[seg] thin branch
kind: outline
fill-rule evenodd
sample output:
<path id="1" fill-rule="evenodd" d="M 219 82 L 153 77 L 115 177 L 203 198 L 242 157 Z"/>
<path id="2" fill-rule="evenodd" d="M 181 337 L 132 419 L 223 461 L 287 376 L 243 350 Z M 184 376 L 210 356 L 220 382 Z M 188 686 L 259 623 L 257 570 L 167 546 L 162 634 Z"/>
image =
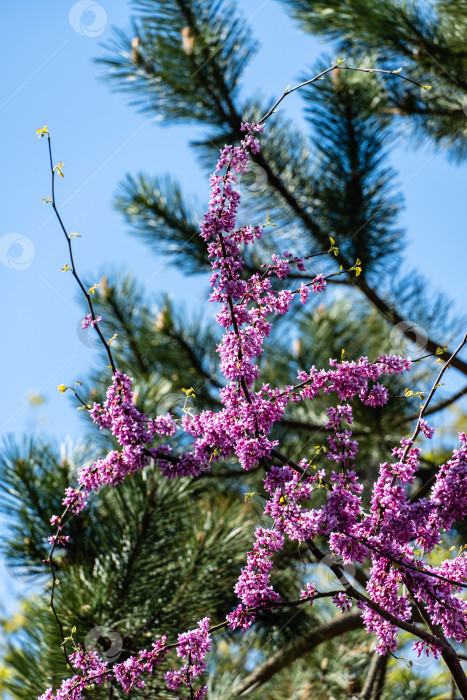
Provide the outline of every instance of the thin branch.
<path id="1" fill-rule="evenodd" d="M 373 696 L 372 700 L 381 700 L 381 698 L 385 683 L 387 668 L 389 655 L 381 656 L 377 668 L 374 689 Z"/>
<path id="2" fill-rule="evenodd" d="M 421 422 L 430 403 L 437 389 L 444 374 L 451 365 L 457 355 L 467 342 L 467 332 L 463 338 L 457 349 L 453 352 L 440 371 L 436 380 L 432 387 L 426 400 L 420 410 L 417 423 L 414 432 L 410 441 L 406 446 L 400 462 L 404 463 L 406 460 L 412 445 L 419 434 L 421 429 Z"/>
<path id="3" fill-rule="evenodd" d="M 467 386 L 466 386 L 450 397 L 442 401 L 437 405 L 427 409 L 425 412 L 425 415 L 432 415 L 448 407 L 467 394 Z M 419 417 L 419 413 L 415 413 L 417 414 L 412 414 L 406 417 L 402 420 L 396 423 L 396 426 L 416 419 Z"/>
<path id="4" fill-rule="evenodd" d="M 398 559 L 369 543 L 367 539 L 363 541 L 350 533 L 342 531 L 342 534 L 349 537 L 355 541 L 360 543 L 364 546 L 380 555 L 381 557 L 390 561 L 404 568 L 412 570 L 421 575 L 429 576 L 458 587 L 467 589 L 467 583 L 450 579 L 430 571 L 421 570 L 421 569 L 407 562 Z"/>
<path id="5" fill-rule="evenodd" d="M 312 596 L 308 596 L 302 599 L 297 600 L 276 602 L 270 608 L 273 612 L 275 608 L 301 605 L 306 603 L 315 598 L 323 598 L 333 596 L 340 592 L 340 591 L 329 591 L 317 593 Z M 344 621 L 344 629 L 346 624 L 350 625 L 349 629 L 355 629 L 362 626 L 360 614 L 358 614 L 335 618 L 337 623 Z M 91 674 L 85 678 L 89 684 L 101 678 L 108 679 L 112 674 L 112 668 L 108 668 L 96 674 Z M 209 626 L 209 633 L 211 634 L 225 628 L 229 625 L 226 619 L 225 621 Z M 167 652 L 178 647 L 181 642 L 178 641 L 167 644 L 159 650 L 161 652 Z M 82 681 L 82 676 L 65 690 L 67 696 L 76 688 Z M 245 613 L 256 613 L 264 611 L 264 606 L 246 608 Z M 329 637 L 323 637 L 322 642 L 339 634 L 342 632 L 337 631 Z M 333 623 L 326 623 L 329 628 Z"/>
<path id="6" fill-rule="evenodd" d="M 274 112 L 278 105 L 290 94 L 297 90 L 321 80 L 326 74 L 334 70 L 347 70 L 360 72 L 385 74 L 395 76 L 409 82 L 418 87 L 427 89 L 423 85 L 412 79 L 400 74 L 398 71 L 393 71 L 370 68 L 362 68 L 345 66 L 341 66 L 340 61 L 332 66 L 324 70 L 314 77 L 299 84 L 292 88 L 287 89 L 266 114 L 257 122 L 260 124 L 264 123 Z"/>
<path id="7" fill-rule="evenodd" d="M 326 641 L 363 627 L 363 622 L 359 611 L 344 615 L 339 615 L 330 621 L 319 625 L 300 638 L 295 640 L 269 657 L 235 687 L 232 694 L 237 697 L 252 691 L 264 684 L 273 676 L 294 661 Z"/>
<path id="8" fill-rule="evenodd" d="M 113 374 L 116 372 L 116 367 L 114 362 L 109 344 L 105 339 L 98 325 L 92 302 L 91 295 L 84 286 L 77 272 L 74 260 L 71 240 L 71 236 L 67 232 L 57 207 L 55 196 L 55 168 L 53 164 L 51 141 L 50 135 L 47 131 L 48 148 L 51 173 L 51 201 L 52 207 L 62 231 L 67 241 L 68 250 L 70 259 L 71 267 L 70 269 L 82 292 L 87 302 L 94 324 L 94 328 L 105 348 Z"/>

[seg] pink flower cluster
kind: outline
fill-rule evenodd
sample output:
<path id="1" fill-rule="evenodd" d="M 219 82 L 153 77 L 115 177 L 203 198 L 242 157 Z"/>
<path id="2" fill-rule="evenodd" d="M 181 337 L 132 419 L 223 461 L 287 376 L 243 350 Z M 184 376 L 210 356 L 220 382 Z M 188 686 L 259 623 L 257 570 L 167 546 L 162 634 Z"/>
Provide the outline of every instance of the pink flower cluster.
<path id="1" fill-rule="evenodd" d="M 164 676 L 167 686 L 170 690 L 177 691 L 183 686 L 185 686 L 192 691 L 190 697 L 185 700 L 193 698 L 201 700 L 205 695 L 207 691 L 207 686 L 204 686 L 195 692 L 192 688 L 192 684 L 195 679 L 203 673 L 206 668 L 205 656 L 209 652 L 211 645 L 211 639 L 209 631 L 209 618 L 204 618 L 198 622 L 198 629 L 191 630 L 178 636 L 177 655 L 181 658 L 186 660 L 185 664 L 179 669 L 175 671 L 168 671 Z"/>
<path id="2" fill-rule="evenodd" d="M 255 619 L 253 614 L 248 615 L 247 608 L 268 609 L 274 609 L 274 603 L 280 602 L 280 595 L 274 591 L 269 581 L 269 573 L 273 565 L 271 559 L 272 555 L 283 548 L 284 539 L 281 533 L 273 530 L 266 530 L 261 528 L 256 531 L 256 539 L 253 550 L 247 554 L 247 564 L 240 576 L 234 589 L 243 603 L 227 616 L 228 624 L 232 629 L 240 628 L 245 632 Z"/>
<path id="3" fill-rule="evenodd" d="M 312 606 L 314 597 L 316 596 L 317 592 L 315 585 L 311 583 L 307 583 L 305 589 L 301 589 L 300 592 L 300 598 L 303 599 L 310 599 L 310 606 Z"/>
<path id="4" fill-rule="evenodd" d="M 84 329 L 88 328 L 90 326 L 95 329 L 96 324 L 102 320 L 102 316 L 97 316 L 94 320 L 91 313 L 88 313 L 83 319 L 81 328 Z"/>
<path id="5" fill-rule="evenodd" d="M 157 437 L 174 435 L 178 427 L 171 415 L 159 416 L 154 419 L 140 412 L 133 403 L 133 394 L 131 390 L 131 379 L 118 370 L 114 375 L 112 385 L 107 389 L 106 400 L 103 405 L 95 403 L 90 413 L 93 420 L 101 429 L 109 429 L 121 446 L 121 451 L 112 451 L 103 459 L 99 459 L 91 465 L 80 468 L 78 475 L 79 489 L 67 488 L 63 504 L 76 514 L 86 506 L 87 494 L 103 485 L 114 485 L 122 481 L 127 476 L 147 466 L 152 458 L 157 458 L 164 450 L 149 447 Z"/>
<path id="6" fill-rule="evenodd" d="M 159 665 L 164 659 L 168 652 L 165 636 L 158 641 L 153 643 L 150 650 L 142 650 L 135 656 L 131 656 L 125 661 L 110 667 L 107 661 L 103 661 L 97 651 L 84 651 L 79 647 L 70 657 L 70 661 L 74 669 L 81 672 L 63 681 L 60 687 L 56 691 L 49 687 L 38 700 L 81 700 L 88 696 L 87 689 L 91 684 L 101 686 L 106 679 L 113 678 L 119 683 L 124 691 L 128 694 L 132 688 L 144 688 L 144 681 L 140 678 L 143 673 L 152 673 L 155 666 Z"/>
<path id="7" fill-rule="evenodd" d="M 63 503 L 76 513 L 85 507 L 87 494 L 105 484 L 114 485 L 155 459 L 165 477 L 198 475 L 215 461 L 235 458 L 246 471 L 260 464 L 265 467 L 264 487 L 267 497 L 264 514 L 273 520 L 271 529 L 260 528 L 235 586 L 241 604 L 226 617 L 228 627 L 245 631 L 254 623 L 257 611 L 270 610 L 282 602 L 270 582 L 274 554 L 282 549 L 286 540 L 311 543 L 318 536 L 326 536 L 331 551 L 343 565 L 368 559 L 372 564 L 365 603 L 358 599 L 366 629 L 378 635 L 378 651 L 385 654 L 397 648 L 397 626 L 370 607 L 370 602 L 404 622 L 411 619 L 413 601 L 422 603 L 435 625 L 439 625 L 446 636 L 460 642 L 467 639 L 467 602 L 457 595 L 467 577 L 467 559 L 464 553 L 437 566 L 427 565 L 417 548 L 429 553 L 440 541 L 440 533 L 467 516 L 467 436 L 460 433 L 460 447 L 440 469 L 429 498 L 411 501 L 406 488 L 415 481 L 420 450 L 405 438 L 393 451 L 394 462 L 382 464 L 374 487 L 369 514 L 362 509 L 362 488 L 354 468 L 359 445 L 352 435 L 352 402 L 359 401 L 370 407 L 384 406 L 390 395 L 380 379 L 410 371 L 410 360 L 386 354 L 371 363 L 365 356 L 356 361 L 330 360 L 329 369 L 311 368 L 298 374 L 296 385 L 279 388 L 260 383 L 258 364 L 274 316 L 289 312 L 296 292 L 304 305 L 312 288 L 314 293 L 325 291 L 326 279 L 321 273 L 295 291 L 274 289 L 274 278 L 285 280 L 293 263 L 305 273 L 304 260 L 285 251 L 282 257 L 276 254 L 263 274 L 244 275 L 243 249 L 263 236 L 262 226 L 235 227 L 240 195 L 236 188 L 238 175 L 247 172 L 250 153 L 259 153 L 258 133 L 262 126 L 244 124 L 245 137 L 239 146 L 225 146 L 211 179 L 211 201 L 200 228 L 212 265 L 210 301 L 221 304 L 216 320 L 225 331 L 218 347 L 220 368 L 228 383 L 220 390 L 221 410 L 185 414 L 181 426 L 194 442 L 190 452 L 174 457 L 169 445 L 152 446 L 156 438 L 173 435 L 178 427 L 170 415 L 151 418 L 135 409 L 130 379 L 117 371 L 103 405 L 95 404 L 90 414 L 97 426 L 110 430 L 122 448 L 78 472 L 79 489 L 67 489 Z M 338 404 L 327 409 L 327 458 L 333 469 L 317 469 L 307 454 L 298 465 L 277 467 L 271 463 L 278 444 L 269 437 L 274 424 L 280 421 L 290 402 L 313 401 L 320 395 L 334 395 Z M 143 684 L 140 676 L 162 660 L 168 651 L 165 637 L 152 648 L 109 668 L 94 653 L 75 652 L 72 664 L 85 673 L 64 681 L 55 695 L 49 688 L 41 700 L 68 698 L 81 699 L 84 686 L 91 680 L 98 684 L 111 673 L 126 692 Z M 205 657 L 211 644 L 208 618 L 203 618 L 196 629 L 178 635 L 177 653 L 185 665 L 164 675 L 167 687 L 178 693 L 182 687 L 189 689 L 189 698 L 203 698 L 207 688 L 193 689 L 192 684 L 206 669 Z M 351 594 L 348 589 L 333 596 L 334 605 L 343 612 L 351 608 Z M 416 642 L 417 652 L 440 654 L 437 645 Z M 319 593 L 311 582 L 299 597 L 312 600 Z M 418 428 L 429 439 L 433 430 L 422 418 Z M 315 495 L 326 487 L 326 502 Z M 66 541 L 57 532 L 57 543 Z"/>
<path id="8" fill-rule="evenodd" d="M 145 649 L 121 662 L 110 667 L 107 661 L 103 661 L 97 651 L 83 651 L 80 647 L 69 657 L 73 668 L 81 672 L 73 677 L 65 680 L 55 692 L 49 687 L 38 700 L 62 700 L 66 698 L 77 700 L 87 697 L 85 690 L 90 685 L 101 685 L 106 680 L 113 677 L 128 695 L 133 688 L 144 688 L 145 682 L 141 677 L 144 673 L 152 674 L 155 666 L 159 665 L 170 651 L 165 635 L 159 640 L 153 643 L 150 650 Z M 178 635 L 177 657 L 186 660 L 182 668 L 163 674 L 168 690 L 177 691 L 183 686 L 189 689 L 189 696 L 178 700 L 202 700 L 207 690 L 206 685 L 197 690 L 192 687 L 194 681 L 202 674 L 206 667 L 205 657 L 210 650 L 211 644 L 209 618 L 204 618 L 198 622 L 198 628 Z"/>

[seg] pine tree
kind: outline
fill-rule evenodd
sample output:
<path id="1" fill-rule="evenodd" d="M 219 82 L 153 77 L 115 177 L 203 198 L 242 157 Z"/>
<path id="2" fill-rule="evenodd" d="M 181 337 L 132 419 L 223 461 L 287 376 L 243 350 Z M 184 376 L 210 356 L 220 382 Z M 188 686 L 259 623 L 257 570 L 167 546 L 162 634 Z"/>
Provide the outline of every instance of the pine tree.
<path id="1" fill-rule="evenodd" d="M 396 68 L 402 57 L 411 63 L 406 72 L 425 83 L 432 55 L 449 70 L 434 69 L 442 90 L 419 94 L 396 80 L 338 71 L 303 93 L 311 139 L 278 115 L 268 122 L 268 133 L 256 162 L 267 181 L 260 195 L 247 196 L 246 213 L 263 218 L 266 207 L 273 222 L 266 242 L 248 261 L 248 271 L 261 270 L 271 252 L 288 247 L 298 255 L 329 251 L 334 238 L 340 251 L 321 258 L 327 275 L 361 260 L 363 272 L 357 277 L 335 277 L 336 300 L 327 307 L 316 303 L 311 311 L 277 323 L 261 363 L 262 380 L 276 384 L 292 382 L 299 370 L 327 364 L 329 357 L 379 356 L 396 342 L 390 328 L 409 319 L 428 330 L 428 338 L 415 337 L 430 353 L 449 341 L 459 326 L 449 316 L 449 302 L 426 294 L 426 282 L 414 273 L 402 278 L 398 273 L 404 238 L 397 220 L 402 200 L 396 191 L 386 155 L 399 117 L 460 160 L 466 155 L 461 133 L 462 60 L 466 13 L 462 3 L 438 2 L 426 13 L 416 2 L 395 10 L 392 2 L 349 2 L 284 2 L 304 28 L 339 41 L 350 64 Z M 57 604 L 67 629 L 77 626 L 76 640 L 84 644 L 89 631 L 98 628 L 96 644 L 104 656 L 118 651 L 120 660 L 164 632 L 174 637 L 206 614 L 217 620 L 237 603 L 232 589 L 262 511 L 259 495 L 246 499 L 244 495 L 261 492 L 262 470 L 245 472 L 232 462 L 213 466 L 211 475 L 167 482 L 154 467 L 113 489 L 100 491 L 87 510 L 74 520 L 69 543 L 58 563 L 60 583 Z M 115 88 L 126 90 L 144 110 L 162 110 L 165 122 L 204 124 L 207 137 L 193 144 L 204 164 L 212 170 L 212 146 L 239 140 L 241 121 L 258 119 L 271 104 L 243 101 L 238 81 L 256 47 L 248 29 L 229 0 L 136 0 L 132 35 L 118 32 L 101 64 Z M 290 612 L 267 614 L 248 636 L 225 633 L 213 653 L 209 698 L 226 698 L 248 688 L 252 699 L 348 697 L 359 693 L 374 664 L 370 641 L 354 612 L 328 621 L 334 610 L 324 602 L 291 618 Z M 194 387 L 194 409 L 216 408 L 222 379 L 215 362 L 218 334 L 201 319 L 189 319 L 166 298 L 148 300 L 136 280 L 127 277 L 103 278 L 96 298 L 109 336 L 118 333 L 115 355 L 119 369 L 134 377 L 139 409 L 149 414 L 170 410 L 179 417 L 186 406 L 183 388 Z M 5 445 L 0 464 L 3 509 L 14 523 L 4 548 L 7 557 L 27 574 L 42 573 L 51 514 L 57 512 L 62 492 L 75 478 L 77 468 L 113 446 L 110 437 L 88 427 L 89 440 L 68 452 L 36 441 Z M 188 275 L 208 270 L 204 244 L 197 234 L 200 212 L 186 200 L 174 179 L 142 175 L 124 180 L 116 204 L 130 226 L 157 254 L 178 252 L 171 259 Z M 32 698 L 67 675 L 56 623 L 42 594 L 24 601 L 23 615 L 7 649 L 3 685 L 15 698 Z M 396 377 L 389 385 L 394 399 L 383 409 L 359 408 L 353 429 L 360 439 L 359 470 L 371 481 L 380 462 L 388 459 L 401 431 L 417 414 L 417 399 L 404 400 L 404 383 Z M 275 434 L 288 457 L 299 460 L 305 445 L 325 465 L 320 434 L 328 402 L 291 408 Z M 306 555 L 290 546 L 282 553 L 276 589 L 290 597 L 317 568 Z M 381 666 L 365 697 L 379 697 L 377 683 L 383 683 L 387 697 L 431 697 L 423 682 Z M 89 379 L 87 400 L 101 400 L 109 380 L 99 370 Z M 173 697 L 156 675 L 143 691 L 132 691 L 134 697 Z M 413 492 L 426 488 L 433 473 L 434 455 L 425 454 L 423 472 Z M 410 381 L 424 388 L 433 376 L 433 367 L 421 362 Z M 298 67 L 306 78 L 331 64 L 327 55 L 315 67 Z M 113 698 L 125 696 L 115 688 L 106 688 L 92 695 Z M 446 396 L 433 410 L 444 410 L 454 399 Z M 457 357 L 456 369 L 467 375 L 467 363 Z M 354 571 L 359 583 L 366 581 L 364 569 Z M 442 676 L 435 681 L 443 692 L 447 681 Z"/>

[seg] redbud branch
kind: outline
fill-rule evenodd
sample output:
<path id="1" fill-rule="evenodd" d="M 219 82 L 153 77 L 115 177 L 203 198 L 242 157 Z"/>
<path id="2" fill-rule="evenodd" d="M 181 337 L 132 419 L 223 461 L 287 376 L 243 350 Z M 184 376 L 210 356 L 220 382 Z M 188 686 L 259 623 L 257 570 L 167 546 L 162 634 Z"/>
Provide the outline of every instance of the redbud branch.
<path id="1" fill-rule="evenodd" d="M 292 88 L 288 88 L 265 115 L 258 121 L 258 124 L 262 124 L 273 114 L 275 110 L 285 97 L 299 89 L 316 82 L 323 78 L 328 73 L 334 70 L 348 70 L 357 72 L 374 73 L 392 75 L 409 82 L 418 87 L 422 88 L 426 87 L 412 79 L 400 74 L 398 71 L 394 71 L 370 68 L 362 68 L 345 66 L 341 66 L 340 61 L 332 66 L 324 70 L 314 77 L 299 84 Z"/>
<path id="2" fill-rule="evenodd" d="M 48 561 L 52 577 L 52 585 L 51 592 L 50 601 L 49 605 L 59 628 L 61 643 L 66 662 L 69 666 L 69 660 L 66 648 L 64 631 L 62 623 L 59 617 L 55 607 L 54 600 L 55 590 L 57 583 L 57 577 L 55 571 L 55 567 L 53 563 L 53 555 L 55 547 L 56 541 L 54 540 L 51 550 L 49 554 Z"/>
<path id="3" fill-rule="evenodd" d="M 467 386 L 457 392 L 446 400 L 442 401 L 435 406 L 430 407 L 425 412 L 425 416 L 433 414 L 442 410 L 455 402 L 467 394 Z M 419 413 L 406 417 L 395 425 L 399 425 L 403 423 L 409 422 L 419 417 Z"/>
<path id="4" fill-rule="evenodd" d="M 338 579 L 345 579 L 345 592 L 349 597 L 353 598 L 371 609 L 392 624 L 433 645 L 441 647 L 446 652 L 445 662 L 447 657 L 454 662 L 457 658 L 456 653 L 452 646 L 447 642 L 417 627 L 413 624 L 398 618 L 389 612 L 353 587 L 347 579 L 344 572 L 338 564 L 326 561 L 326 565 L 331 569 Z M 320 561 L 324 560 L 326 556 L 317 546 L 312 540 L 306 540 L 308 547 L 314 556 Z M 460 671 L 465 680 L 466 691 L 462 698 L 467 698 L 467 679 L 461 668 Z M 458 684 L 459 689 L 463 692 Z M 452 670 L 450 666 L 451 674 Z"/>
<path id="5" fill-rule="evenodd" d="M 330 275 L 324 276 L 323 276 L 326 281 L 330 280 L 332 278 L 337 276 L 341 276 L 344 272 L 350 272 L 351 270 L 349 269 L 347 270 L 341 270 L 337 272 L 329 274 Z M 310 287 L 314 284 L 314 280 L 313 280 L 303 285 L 306 287 Z M 300 288 L 298 288 L 294 290 L 291 290 L 291 294 L 296 294 L 300 292 Z M 304 279 L 306 278 L 304 275 Z"/>
<path id="6" fill-rule="evenodd" d="M 421 429 L 421 422 L 429 405 L 444 374 L 447 370 L 456 356 L 467 342 L 467 332 L 458 347 L 451 355 L 442 368 L 431 389 L 429 394 L 420 411 L 415 429 L 409 444 L 406 445 L 401 461 L 403 464 L 406 460 L 412 445 L 419 434 Z"/>
<path id="7" fill-rule="evenodd" d="M 355 541 L 360 543 L 369 549 L 379 554 L 382 558 L 387 559 L 400 566 L 414 571 L 419 574 L 432 577 L 455 586 L 467 589 L 467 584 L 447 578 L 439 574 L 421 569 L 414 565 L 396 558 L 389 554 L 384 552 L 368 542 L 367 539 L 363 540 L 347 532 L 342 530 L 342 534 L 349 537 Z"/>
<path id="8" fill-rule="evenodd" d="M 318 592 L 297 600 L 283 601 L 275 602 L 270 608 L 273 612 L 276 608 L 287 607 L 295 607 L 301 605 L 318 598 L 323 598 L 330 597 L 342 592 L 342 589 L 328 591 Z M 89 685 L 95 680 L 109 677 L 113 671 L 110 667 L 101 672 L 84 677 Z M 226 628 L 228 624 L 227 620 L 210 626 L 208 630 L 210 634 Z M 167 644 L 158 650 L 162 653 L 178 648 L 179 641 Z M 249 614 L 261 612 L 268 608 L 261 606 L 248 608 L 244 611 Z M 68 696 L 82 681 L 82 677 L 69 687 L 66 692 Z M 188 663 L 191 664 L 191 653 L 188 658 Z"/>
<path id="9" fill-rule="evenodd" d="M 93 306 L 90 293 L 86 289 L 77 272 L 74 260 L 71 239 L 70 235 L 68 234 L 61 217 L 56 204 L 55 193 L 55 170 L 53 163 L 51 140 L 50 134 L 47 133 L 49 156 L 51 172 L 51 204 L 59 224 L 65 236 L 67 243 L 71 266 L 71 271 L 81 290 L 87 302 L 93 321 L 96 321 L 96 317 Z M 99 327 L 97 321 L 94 327 L 106 351 L 113 373 L 115 374 L 116 368 L 109 345 L 106 341 Z"/>
<path id="10" fill-rule="evenodd" d="M 48 563 L 51 572 L 52 580 L 52 585 L 49 606 L 51 609 L 58 626 L 61 640 L 61 644 L 67 664 L 70 664 L 66 648 L 64 629 L 61 621 L 56 610 L 54 599 L 56 587 L 58 583 L 53 557 L 59 534 L 63 526 L 63 521 L 70 509 L 72 504 L 68 504 L 65 508 L 60 517 L 56 532 L 53 538 L 51 546 L 46 563 Z M 80 486 L 77 490 L 80 491 L 84 487 Z"/>
<path id="11" fill-rule="evenodd" d="M 314 378 L 309 378 L 289 388 L 283 391 L 271 400 L 275 401 L 283 396 L 293 394 L 297 392 L 300 389 L 315 381 Z M 383 361 L 379 358 L 378 358 L 369 364 L 375 364 L 380 363 Z"/>
<path id="12" fill-rule="evenodd" d="M 440 647 L 443 658 L 450 671 L 463 698 L 467 698 L 467 678 L 459 663 L 459 659 L 453 647 L 448 643 L 443 634 L 439 637 L 432 634 L 428 633 L 412 624 L 398 618 L 387 611 L 369 598 L 358 591 L 346 580 L 345 584 L 346 592 L 349 596 L 364 604 L 392 624 L 416 636 L 433 645 Z M 310 550 L 319 561 L 325 559 L 324 553 L 320 551 L 313 541 L 307 540 L 307 544 Z M 338 564 L 326 561 L 326 564 L 341 581 L 344 575 L 341 568 Z M 431 630 L 433 624 L 428 620 L 424 620 Z"/>
<path id="13" fill-rule="evenodd" d="M 400 460 L 403 465 L 406 461 L 413 444 L 421 430 L 421 422 L 430 402 L 434 395 L 442 377 L 449 367 L 457 355 L 467 342 L 467 332 L 458 347 L 451 355 L 442 368 L 437 377 L 432 387 L 426 400 L 422 406 L 418 415 L 417 423 L 412 436 L 405 446 L 404 451 Z M 378 530 L 382 517 L 383 509 L 381 505 L 379 505 L 378 520 L 376 527 Z M 392 481 L 392 485 L 396 484 L 397 477 L 393 476 Z"/>
<path id="14" fill-rule="evenodd" d="M 289 265 L 297 264 L 301 260 L 307 260 L 328 254 L 328 250 L 324 252 L 320 253 L 311 254 L 302 258 L 296 257 L 290 260 L 289 261 Z M 267 266 L 266 270 L 261 274 L 256 283 L 263 281 L 276 267 L 275 263 Z M 241 304 L 249 297 L 249 292 L 246 292 L 240 300 L 239 303 Z M 325 279 L 329 279 L 332 275 L 328 275 L 330 276 Z M 306 279 L 305 274 L 302 279 Z M 252 271 L 256 272 L 255 267 Z M 301 276 L 298 277 L 301 278 Z"/>

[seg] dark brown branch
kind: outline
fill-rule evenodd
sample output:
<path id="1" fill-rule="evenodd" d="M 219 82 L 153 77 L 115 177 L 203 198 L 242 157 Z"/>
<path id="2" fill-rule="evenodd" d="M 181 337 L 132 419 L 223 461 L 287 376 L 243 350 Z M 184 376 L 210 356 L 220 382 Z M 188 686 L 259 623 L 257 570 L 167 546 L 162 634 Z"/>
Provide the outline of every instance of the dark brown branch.
<path id="1" fill-rule="evenodd" d="M 370 664 L 363 688 L 359 697 L 363 700 L 370 700 L 373 694 L 373 690 L 377 682 L 380 667 L 386 662 L 386 658 L 375 652 L 374 651 Z"/>
<path id="2" fill-rule="evenodd" d="M 292 642 L 274 654 L 259 666 L 234 689 L 233 694 L 238 697 L 261 686 L 274 675 L 300 657 L 309 652 L 324 642 L 353 630 L 362 628 L 363 624 L 360 611 L 344 615 L 339 615 L 329 622 L 321 624 L 302 637 Z"/>
<path id="3" fill-rule="evenodd" d="M 47 132 L 48 149 L 51 172 L 51 204 L 61 229 L 66 238 L 71 265 L 71 271 L 81 290 L 88 304 L 93 321 L 96 321 L 96 317 L 93 306 L 91 296 L 84 286 L 76 270 L 71 241 L 71 237 L 68 233 L 63 223 L 56 204 L 55 193 L 55 169 L 53 162 L 50 134 Z M 94 328 L 105 348 L 113 374 L 115 374 L 116 368 L 109 345 L 106 341 L 97 323 L 96 322 Z"/>
<path id="4" fill-rule="evenodd" d="M 430 644 L 440 648 L 444 660 L 463 698 L 467 700 L 467 678 L 461 666 L 455 650 L 447 641 L 442 633 L 438 635 L 429 633 L 413 624 L 396 617 L 370 598 L 356 590 L 348 580 L 339 564 L 329 562 L 324 554 L 313 541 L 307 539 L 307 546 L 318 561 L 326 560 L 326 564 L 343 584 L 347 595 L 369 608 L 393 625 L 408 632 Z M 431 620 L 427 620 L 427 623 L 432 630 Z"/>
<path id="5" fill-rule="evenodd" d="M 442 401 L 438 404 L 434 406 L 429 408 L 425 411 L 425 415 L 431 415 L 445 409 L 467 394 L 467 385 L 464 388 L 460 390 L 455 394 L 448 398 Z M 396 423 L 396 426 L 405 423 L 409 422 L 418 418 L 419 413 L 415 413 L 406 417 L 402 420 Z"/>
<path id="6" fill-rule="evenodd" d="M 381 656 L 378 662 L 376 673 L 375 683 L 373 695 L 371 700 L 381 700 L 382 694 L 384 688 L 386 677 L 387 668 L 388 660 L 388 655 L 384 656 Z"/>

